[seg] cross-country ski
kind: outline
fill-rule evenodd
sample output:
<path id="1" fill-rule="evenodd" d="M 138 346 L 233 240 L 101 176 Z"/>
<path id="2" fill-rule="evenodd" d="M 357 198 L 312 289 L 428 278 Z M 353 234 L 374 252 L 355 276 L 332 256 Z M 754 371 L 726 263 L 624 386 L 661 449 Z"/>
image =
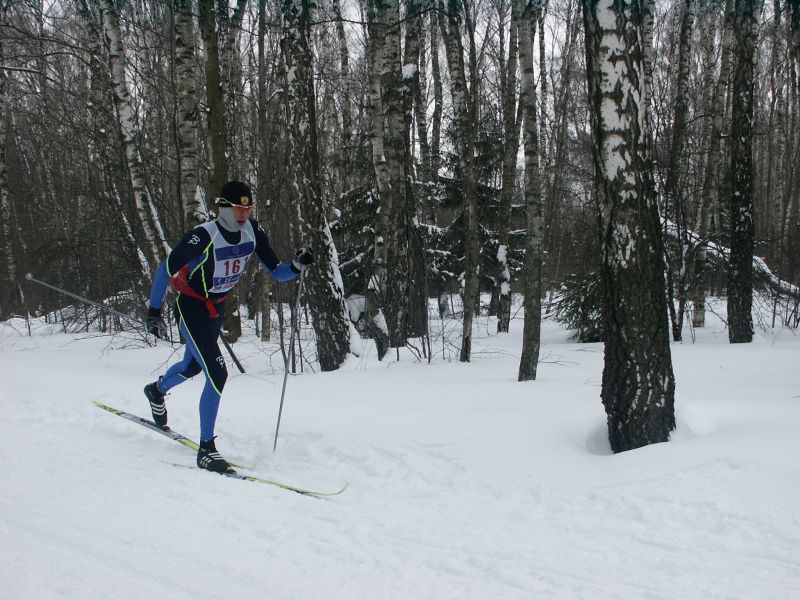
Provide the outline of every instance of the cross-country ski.
<path id="1" fill-rule="evenodd" d="M 95 405 L 102 409 L 163 435 L 197 452 L 199 446 L 196 442 L 168 428 L 160 427 L 150 420 L 118 409 L 97 401 L 92 401 Z M 231 469 L 218 474 L 228 477 L 277 487 L 304 495 L 316 497 L 329 497 L 341 494 L 348 487 L 346 483 L 336 491 L 328 492 L 315 491 L 251 475 L 241 474 Z M 231 467 L 246 468 L 236 463 L 230 462 Z M 174 465 L 178 466 L 188 466 L 186 465 Z"/>

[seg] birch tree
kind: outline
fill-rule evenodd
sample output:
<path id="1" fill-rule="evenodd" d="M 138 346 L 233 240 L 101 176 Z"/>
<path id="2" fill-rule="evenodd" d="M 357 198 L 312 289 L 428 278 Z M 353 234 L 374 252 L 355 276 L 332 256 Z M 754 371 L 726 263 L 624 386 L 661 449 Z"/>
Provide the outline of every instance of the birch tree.
<path id="1" fill-rule="evenodd" d="M 433 108 L 430 120 L 430 190 L 431 200 L 440 188 L 441 142 L 441 131 L 443 108 L 443 89 L 440 59 L 440 21 L 442 17 L 438 9 L 429 13 L 427 31 L 430 43 L 430 90 L 432 98 Z M 449 304 L 443 281 L 439 280 L 428 280 L 426 294 L 437 295 L 440 316 L 449 313 Z M 424 219 L 427 226 L 435 226 L 437 222 L 437 215 L 433 201 L 426 202 Z"/>
<path id="2" fill-rule="evenodd" d="M 119 20 L 119 16 L 114 0 L 101 0 L 101 6 L 103 29 L 109 48 L 110 71 L 114 94 L 114 100 L 119 120 L 121 135 L 127 161 L 127 167 L 139 222 L 144 234 L 144 248 L 150 265 L 155 266 L 169 253 L 170 248 L 166 240 L 159 216 L 144 179 L 143 164 L 135 139 L 136 121 L 126 77 L 126 60 Z"/>
<path id="3" fill-rule="evenodd" d="M 647 11 L 640 3 L 623 4 L 608 0 L 583 0 L 588 88 L 592 121 L 596 192 L 600 226 L 601 268 L 606 329 L 605 356 L 601 395 L 608 418 L 609 441 L 615 453 L 667 440 L 674 425 L 674 379 L 671 362 L 663 268 L 663 244 L 653 183 L 647 101 Z"/>
<path id="4" fill-rule="evenodd" d="M 539 129 L 540 133 L 539 140 L 539 150 L 543 165 L 549 163 L 549 142 L 548 138 L 549 128 L 547 125 L 548 109 L 548 82 L 546 52 L 545 25 L 549 0 L 541 0 L 537 25 L 538 35 L 540 93 L 539 98 L 540 112 L 541 116 Z"/>
<path id="5" fill-rule="evenodd" d="M 508 332 L 510 327 L 511 313 L 511 272 L 508 260 L 510 237 L 512 204 L 516 183 L 520 122 L 517 115 L 518 22 L 517 7 L 518 3 L 513 0 L 510 4 L 510 20 L 507 64 L 499 66 L 504 70 L 501 88 L 503 96 L 503 118 L 504 150 L 500 199 L 500 207 L 501 213 L 498 231 L 498 246 L 496 284 L 498 288 L 498 315 L 497 332 Z M 501 20 L 501 31 L 505 28 Z M 501 37 L 501 49 L 504 44 Z"/>
<path id="6" fill-rule="evenodd" d="M 340 76 L 342 83 L 342 90 L 340 102 L 340 110 L 342 122 L 342 141 L 338 172 L 343 192 L 349 191 L 351 187 L 350 176 L 351 164 L 353 123 L 352 112 L 352 104 L 350 78 L 350 55 L 348 42 L 344 26 L 339 0 L 332 0 L 332 8 L 336 24 L 336 29 L 339 46 L 339 59 Z"/>
<path id="7" fill-rule="evenodd" d="M 216 196 L 228 179 L 229 168 L 227 151 L 228 145 L 226 118 L 225 94 L 222 88 L 220 69 L 219 30 L 215 4 L 215 0 L 198 0 L 199 20 L 203 43 L 205 59 L 207 131 L 209 151 L 210 172 L 209 183 L 211 194 Z M 228 10 L 226 5 L 223 9 Z"/>
<path id="8" fill-rule="evenodd" d="M 372 161 L 375 174 L 379 200 L 379 207 L 375 222 L 372 274 L 369 278 L 365 295 L 366 301 L 365 316 L 370 333 L 375 341 L 379 360 L 384 357 L 390 347 L 390 336 L 385 316 L 389 243 L 391 239 L 390 227 L 395 195 L 391 181 L 385 147 L 383 95 L 381 81 L 381 75 L 384 69 L 384 47 L 386 40 L 386 8 L 382 3 L 368 0 L 367 6 L 368 18 L 368 84 L 369 108 L 371 119 L 371 139 Z"/>
<path id="9" fill-rule="evenodd" d="M 89 143 L 87 148 L 89 171 L 89 180 L 92 187 L 99 190 L 111 190 L 103 199 L 110 199 L 115 213 L 119 215 L 118 224 L 121 231 L 120 237 L 126 247 L 133 250 L 137 260 L 137 274 L 146 279 L 150 268 L 147 258 L 138 245 L 123 199 L 112 184 L 117 171 L 122 170 L 109 157 L 109 149 L 113 144 L 107 133 L 120 125 L 112 123 L 113 102 L 112 98 L 113 92 L 110 74 L 104 59 L 107 55 L 103 38 L 102 23 L 90 9 L 86 0 L 81 0 L 78 4 L 78 10 L 83 22 L 89 53 L 89 101 L 91 106 L 90 117 Z M 106 108 L 110 104 L 112 108 Z"/>
<path id="10" fill-rule="evenodd" d="M 792 154 L 792 143 L 789 138 L 785 106 L 785 94 L 788 78 L 784 68 L 788 63 L 786 54 L 782 51 L 783 41 L 783 21 L 780 0 L 773 0 L 772 48 L 767 69 L 769 76 L 769 90 L 768 95 L 771 99 L 767 111 L 766 128 L 771 134 L 762 143 L 766 148 L 767 162 L 762 176 L 765 180 L 763 192 L 756 192 L 756 197 L 762 196 L 761 205 L 755 209 L 763 214 L 760 236 L 769 239 L 769 260 L 772 265 L 781 266 L 782 258 L 781 246 L 784 239 L 783 216 L 785 184 L 786 180 L 784 171 L 787 160 Z"/>
<path id="11" fill-rule="evenodd" d="M 793 269 L 796 278 L 800 269 L 797 258 L 800 253 L 800 201 L 798 197 L 800 190 L 800 151 L 795 143 L 794 145 L 792 168 L 787 168 L 784 172 L 788 174 L 787 185 L 790 189 L 786 194 L 786 204 L 783 215 L 784 219 L 783 228 L 786 238 L 785 243 L 781 244 L 783 258 L 788 264 L 788 271 Z M 793 127 L 795 135 L 787 145 L 787 149 L 791 147 L 792 141 L 796 139 L 797 128 L 800 124 L 800 2 L 793 0 L 788 2 L 789 14 L 788 24 L 789 28 L 789 39 L 791 64 L 787 66 L 790 77 L 790 87 L 791 109 L 793 116 Z"/>
<path id="12" fill-rule="evenodd" d="M 421 3 L 416 0 L 407 0 L 404 20 L 406 28 L 403 59 L 401 68 L 403 99 L 403 136 L 402 157 L 404 165 L 404 196 L 403 211 L 398 214 L 398 223 L 403 226 L 398 230 L 406 238 L 402 244 L 407 254 L 408 276 L 405 282 L 401 282 L 400 293 L 405 293 L 406 317 L 404 327 L 404 337 L 422 337 L 428 333 L 428 305 L 426 279 L 426 254 L 420 221 L 423 215 L 419 212 L 418 184 L 421 180 L 428 187 L 430 183 L 430 150 L 427 139 L 427 104 L 423 81 L 424 54 L 421 42 L 422 25 L 424 21 Z M 415 168 L 413 136 L 416 132 L 416 144 L 419 148 L 419 159 Z M 411 129 L 416 122 L 416 130 Z"/>
<path id="13" fill-rule="evenodd" d="M 725 99 L 727 93 L 733 44 L 733 0 L 724 0 L 724 22 L 722 34 L 722 46 L 719 73 L 711 94 L 706 94 L 709 100 L 705 111 L 710 123 L 705 161 L 705 165 L 697 227 L 701 240 L 696 250 L 694 266 L 695 284 L 692 296 L 693 300 L 693 327 L 705 327 L 705 308 L 707 249 L 707 241 L 710 235 L 713 216 L 720 213 L 717 207 L 719 200 L 719 176 L 721 169 L 721 144 L 725 115 Z M 716 2 L 707 7 L 706 15 L 710 16 L 719 9 Z M 712 47 L 706 52 L 710 55 L 713 51 Z M 709 64 L 707 68 L 713 71 L 713 65 Z M 707 42 L 713 46 L 713 38 Z"/>
<path id="14" fill-rule="evenodd" d="M 384 26 L 383 58 L 380 78 L 382 115 L 378 123 L 373 123 L 373 127 L 383 126 L 383 149 L 388 177 L 388 188 L 379 189 L 381 196 L 381 212 L 386 205 L 388 226 L 381 234 L 388 243 L 388 268 L 385 286 L 385 299 L 391 344 L 396 347 L 405 345 L 408 321 L 410 269 L 409 258 L 408 205 L 409 185 L 407 169 L 409 161 L 404 115 L 405 94 L 407 90 L 401 58 L 400 29 L 400 13 L 398 0 L 377 0 L 375 14 Z M 389 194 L 389 198 L 385 203 L 382 197 Z"/>
<path id="15" fill-rule="evenodd" d="M 581 25 L 580 8 L 570 0 L 564 18 L 565 28 L 559 76 L 550 78 L 552 99 L 554 107 L 553 119 L 548 121 L 546 114 L 542 115 L 540 131 L 547 123 L 551 124 L 546 153 L 542 154 L 546 167 L 543 172 L 545 193 L 545 248 L 556 247 L 556 232 L 560 227 L 563 238 L 567 226 L 561 222 L 564 218 L 564 209 L 568 203 L 569 175 L 569 165 L 573 158 L 571 150 L 569 131 L 575 116 L 576 102 L 573 98 L 574 76 L 579 48 L 579 34 Z M 564 253 L 563 244 L 559 243 L 555 255 L 550 256 L 549 264 L 551 284 L 555 284 L 560 273 Z M 547 106 L 544 98 L 541 106 Z"/>
<path id="16" fill-rule="evenodd" d="M 440 1 L 440 25 L 445 46 L 451 89 L 453 112 L 454 143 L 458 161 L 458 174 L 461 180 L 463 200 L 462 211 L 465 216 L 463 287 L 463 320 L 460 361 L 469 362 L 471 357 L 472 329 L 479 291 L 480 269 L 477 176 L 475 164 L 475 152 L 478 120 L 476 96 L 477 60 L 474 39 L 474 29 L 471 17 L 467 10 L 468 4 L 455 0 L 448 0 L 446 9 Z M 467 32 L 470 79 L 472 87 L 468 89 L 466 69 L 464 58 L 465 52 L 461 34 L 462 26 Z"/>
<path id="17" fill-rule="evenodd" d="M 326 217 L 320 185 L 320 170 L 317 141 L 313 66 L 309 40 L 313 4 L 307 0 L 284 0 L 282 7 L 283 25 L 283 37 L 281 43 L 285 66 L 285 97 L 289 151 L 289 168 L 293 203 L 297 208 L 303 241 L 310 242 L 316 257 L 314 265 L 308 269 L 307 298 L 312 317 L 317 340 L 317 351 L 321 369 L 327 371 L 339 369 L 349 352 L 349 323 L 345 306 L 343 286 L 338 266 L 338 258 Z"/>
<path id="18" fill-rule="evenodd" d="M 685 306 L 685 261 L 684 230 L 686 226 L 685 217 L 685 203 L 679 187 L 680 170 L 683 163 L 684 144 L 687 132 L 688 112 L 688 89 L 692 30 L 694 19 L 694 0 L 683 0 L 679 40 L 677 73 L 675 79 L 675 91 L 671 138 L 664 192 L 667 212 L 671 211 L 678 230 L 676 258 L 677 266 L 677 275 L 672 272 L 672 261 L 667 261 L 669 278 L 668 283 L 669 300 L 668 304 L 672 325 L 672 333 L 674 341 L 681 341 L 684 310 Z M 673 298 L 677 287 L 678 307 L 676 311 Z"/>
<path id="19" fill-rule="evenodd" d="M 733 75 L 731 137 L 731 159 L 730 166 L 731 186 L 729 196 L 729 205 L 731 224 L 731 249 L 728 280 L 728 330 L 730 343 L 750 343 L 753 335 L 752 302 L 754 234 L 753 213 L 753 192 L 754 170 L 752 152 L 754 104 L 754 73 L 756 22 L 755 13 L 757 3 L 752 0 L 736 0 L 734 5 L 733 26 L 736 58 Z"/>
<path id="20" fill-rule="evenodd" d="M 438 181 L 440 162 L 441 125 L 443 108 L 443 94 L 441 74 L 439 59 L 439 23 L 438 12 L 433 12 L 430 17 L 431 74 L 433 91 L 433 102 L 434 106 L 431 119 L 431 139 L 430 143 L 431 165 L 431 177 L 434 182 Z M 427 218 L 428 224 L 434 224 L 434 218 Z"/>
<path id="21" fill-rule="evenodd" d="M 6 146 L 8 125 L 7 120 L 9 114 L 6 105 L 6 88 L 8 80 L 8 71 L 4 68 L 0 68 L 0 229 L 3 241 L 3 259 L 6 266 L 8 279 L 5 287 L 6 291 L 0 299 L 0 315 L 5 316 L 11 314 L 22 307 L 23 301 L 20 284 L 18 278 L 17 257 L 13 247 L 12 238 L 12 218 L 11 201 L 8 185 Z M 5 25 L 8 7 L 4 2 L 0 8 L 0 25 Z M 5 62 L 5 49 L 2 39 L 0 39 L 0 61 Z"/>
<path id="22" fill-rule="evenodd" d="M 424 3 L 417 0 L 406 0 L 406 29 L 404 66 L 413 67 L 407 74 L 410 81 L 410 89 L 407 95 L 407 102 L 406 119 L 410 120 L 412 113 L 408 108 L 413 102 L 413 120 L 416 125 L 416 136 L 419 147 L 419 156 L 418 163 L 420 170 L 417 179 L 428 184 L 432 180 L 431 167 L 430 145 L 428 139 L 428 121 L 427 114 L 428 106 L 424 72 L 425 59 L 423 29 L 426 19 L 423 11 Z"/>
<path id="23" fill-rule="evenodd" d="M 791 42 L 795 64 L 795 69 L 796 73 L 800 74 L 800 3 L 795 0 L 789 0 L 788 3 L 790 22 Z M 800 99 L 800 76 L 794 80 L 798 94 L 795 99 Z"/>
<path id="24" fill-rule="evenodd" d="M 239 0 L 230 8 L 228 2 L 219 2 L 216 13 L 217 23 L 220 77 L 220 85 L 224 96 L 227 148 L 229 175 L 244 180 L 248 179 L 247 174 L 253 171 L 249 168 L 252 158 L 252 149 L 255 139 L 251 132 L 243 126 L 244 120 L 244 112 L 242 108 L 243 90 L 243 61 L 238 42 L 248 5 L 248 0 Z"/>
<path id="25" fill-rule="evenodd" d="M 536 94 L 534 77 L 533 44 L 532 33 L 535 29 L 541 8 L 539 0 L 515 0 L 517 4 L 516 16 L 519 39 L 519 52 L 521 91 L 520 101 L 523 107 L 523 124 L 525 167 L 525 198 L 527 227 L 525 265 L 525 283 L 523 344 L 518 375 L 518 381 L 536 380 L 540 348 L 544 215 L 539 160 L 538 131 L 536 113 Z"/>
<path id="26" fill-rule="evenodd" d="M 269 127 L 267 115 L 268 98 L 267 93 L 267 56 L 265 39 L 267 32 L 267 0 L 258 0 L 257 17 L 257 90 L 258 106 L 257 110 L 258 124 L 257 144 L 258 148 L 258 169 L 257 196 L 260 201 L 257 206 L 259 222 L 263 223 L 267 207 L 269 203 L 267 189 L 269 164 L 272 151 L 269 136 Z M 271 279 L 262 269 L 258 269 L 254 277 L 258 303 L 249 312 L 251 316 L 260 308 L 261 322 L 261 341 L 268 341 L 271 337 L 270 301 L 271 293 Z"/>
<path id="27" fill-rule="evenodd" d="M 175 47 L 175 67 L 178 113 L 177 136 L 178 134 L 180 175 L 178 188 L 183 215 L 183 229 L 189 229 L 206 220 L 205 210 L 201 200 L 203 195 L 198 184 L 198 171 L 197 140 L 198 114 L 195 71 L 195 34 L 191 0 L 175 0 L 174 13 Z"/>

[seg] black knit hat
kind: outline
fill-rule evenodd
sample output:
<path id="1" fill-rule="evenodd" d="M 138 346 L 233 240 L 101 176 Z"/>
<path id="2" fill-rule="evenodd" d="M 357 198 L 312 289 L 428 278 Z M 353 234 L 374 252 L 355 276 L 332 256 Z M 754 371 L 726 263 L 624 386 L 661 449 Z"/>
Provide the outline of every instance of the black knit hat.
<path id="1" fill-rule="evenodd" d="M 220 193 L 219 204 L 225 206 L 231 205 L 248 206 L 253 206 L 254 202 L 250 187 L 244 183 L 237 181 L 230 181 L 223 185 Z"/>

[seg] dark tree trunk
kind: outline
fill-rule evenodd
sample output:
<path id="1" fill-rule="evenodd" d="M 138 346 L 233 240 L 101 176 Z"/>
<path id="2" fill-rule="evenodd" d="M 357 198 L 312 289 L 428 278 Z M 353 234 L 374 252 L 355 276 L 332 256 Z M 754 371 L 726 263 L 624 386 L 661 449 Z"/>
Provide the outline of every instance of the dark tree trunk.
<path id="1" fill-rule="evenodd" d="M 221 64 L 228 62 L 222 54 L 233 51 L 223 43 L 224 51 L 220 51 L 220 43 L 224 33 L 222 25 L 227 23 L 227 7 L 216 5 L 213 0 L 198 0 L 200 26 L 205 52 L 206 92 L 210 171 L 209 183 L 211 198 L 216 198 L 222 187 L 228 180 L 230 168 L 230 148 L 227 124 L 227 106 L 226 97 L 230 97 L 230 91 L 226 91 L 221 73 Z M 234 290 L 231 297 L 227 303 L 224 318 L 224 330 L 228 340 L 234 342 L 240 337 L 242 332 L 239 311 L 239 302 L 238 293 Z M 230 84 L 230 78 L 225 81 Z M 217 13 L 225 11 L 223 15 Z"/>
<path id="2" fill-rule="evenodd" d="M 226 150 L 228 146 L 225 116 L 225 96 L 221 86 L 218 30 L 214 0 L 198 0 L 199 19 L 205 54 L 206 93 L 209 149 L 209 156 L 211 171 L 209 181 L 210 193 L 212 198 L 216 198 L 228 177 L 228 162 Z"/>
<path id="3" fill-rule="evenodd" d="M 509 33 L 509 53 L 502 84 L 503 106 L 504 152 L 500 198 L 500 209 L 501 213 L 498 231 L 498 246 L 496 282 L 498 303 L 497 318 L 497 332 L 508 332 L 510 327 L 511 313 L 511 272 L 508 260 L 509 253 L 512 206 L 516 182 L 520 124 L 516 110 L 517 90 L 518 38 L 516 9 L 517 3 L 512 0 Z"/>
<path id="4" fill-rule="evenodd" d="M 729 339 L 731 343 L 750 343 L 753 336 L 752 303 L 754 237 L 753 210 L 753 191 L 752 124 L 754 113 L 754 62 L 756 29 L 755 4 L 752 0 L 736 0 L 733 17 L 736 61 L 733 76 L 733 97 L 731 132 L 731 185 L 729 199 L 731 226 L 731 250 L 728 279 L 728 323 Z"/>
<path id="5" fill-rule="evenodd" d="M 0 298 L 0 319 L 4 319 L 22 309 L 23 303 L 20 282 L 18 278 L 19 271 L 12 241 L 12 222 L 11 199 L 9 192 L 7 169 L 6 146 L 8 115 L 6 107 L 6 97 L 7 73 L 5 69 L 0 69 L 0 231 L 3 240 L 0 255 L 6 266 L 7 280 L 4 286 L 4 290 Z M 0 6 L 0 23 L 5 24 L 5 8 Z M 4 45 L 0 39 L 0 60 L 5 59 Z"/>
<path id="6" fill-rule="evenodd" d="M 430 150 L 427 140 L 427 105 L 421 76 L 420 41 L 423 18 L 421 11 L 421 4 L 416 0 L 407 0 L 406 5 L 406 26 L 404 66 L 412 65 L 416 67 L 409 72 L 404 71 L 404 85 L 406 89 L 404 100 L 405 138 L 404 142 L 406 207 L 403 217 L 407 223 L 408 282 L 407 287 L 409 295 L 407 309 L 406 336 L 412 338 L 418 338 L 427 334 L 427 306 L 425 250 L 423 237 L 419 227 L 418 200 L 415 190 L 415 181 L 430 182 Z M 412 147 L 412 127 L 415 120 L 420 152 L 419 163 L 419 173 L 415 174 Z"/>

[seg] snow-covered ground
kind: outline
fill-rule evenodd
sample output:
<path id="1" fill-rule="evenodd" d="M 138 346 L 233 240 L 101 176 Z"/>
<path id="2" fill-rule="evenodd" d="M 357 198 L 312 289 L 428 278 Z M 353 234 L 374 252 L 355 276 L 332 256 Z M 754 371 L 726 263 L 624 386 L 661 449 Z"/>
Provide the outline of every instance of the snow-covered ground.
<path id="1" fill-rule="evenodd" d="M 516 383 L 522 321 L 517 317 L 509 335 L 495 335 L 493 323 L 481 320 L 472 364 L 443 361 L 440 347 L 432 364 L 417 362 L 408 354 L 379 363 L 370 344 L 338 372 L 290 377 L 277 452 L 271 452 L 282 380 L 276 357 L 250 335 L 234 346 L 248 373 L 231 370 L 217 425 L 217 446 L 226 458 L 251 466 L 254 474 L 326 491 L 349 481 L 345 494 L 322 500 L 169 464 L 194 465 L 194 454 L 185 447 L 93 406 L 93 399 L 145 416 L 149 412 L 141 389 L 177 357 L 168 346 L 146 347 L 127 336 L 67 335 L 36 324 L 30 337 L 20 321 L 0 325 L 0 459 L 6 470 L 0 488 L 0 598 L 48 600 L 53 598 L 176 599 L 477 599 L 800 599 L 800 336 L 789 330 L 759 331 L 753 344 L 729 346 L 723 326 L 715 320 L 692 341 L 672 345 L 678 425 L 672 441 L 617 455 L 610 453 L 600 392 L 603 345 L 577 345 L 560 326 L 545 320 L 538 381 Z M 173 429 L 195 438 L 201 377 L 176 388 L 167 400 Z"/>

